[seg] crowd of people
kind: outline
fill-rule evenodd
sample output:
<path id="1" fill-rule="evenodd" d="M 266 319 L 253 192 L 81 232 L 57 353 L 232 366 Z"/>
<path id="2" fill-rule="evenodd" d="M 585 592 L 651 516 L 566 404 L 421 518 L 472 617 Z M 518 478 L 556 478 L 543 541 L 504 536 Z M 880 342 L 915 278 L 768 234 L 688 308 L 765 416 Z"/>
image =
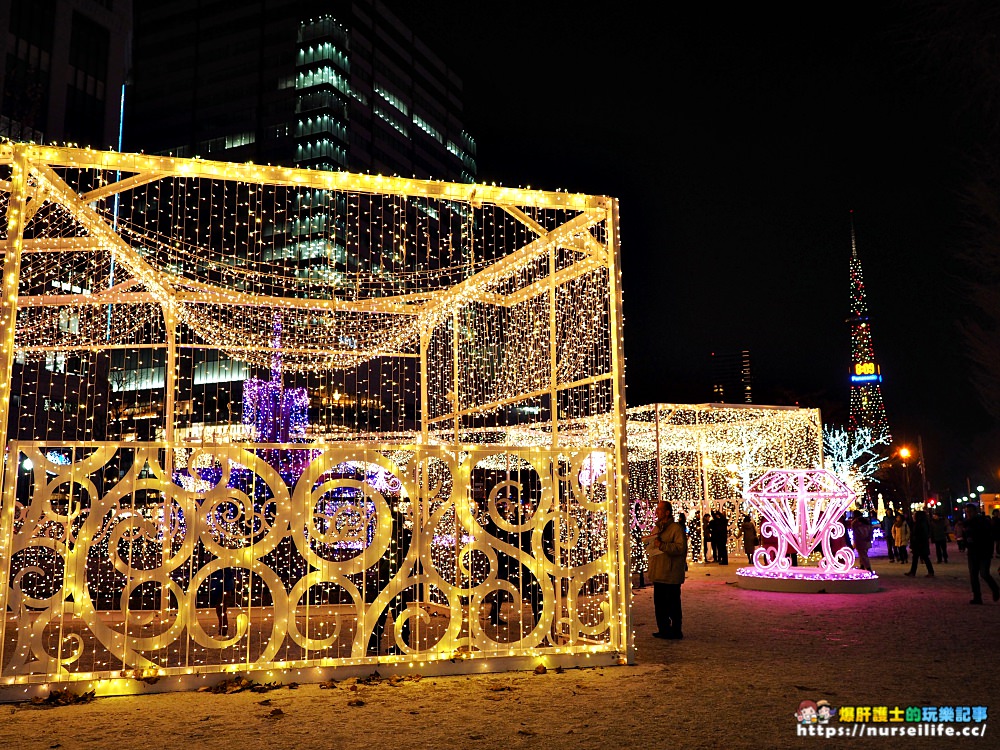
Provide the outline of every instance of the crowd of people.
<path id="1" fill-rule="evenodd" d="M 989 516 L 983 514 L 975 503 L 967 503 L 953 519 L 940 510 L 887 510 L 881 519 L 872 517 L 858 509 L 840 519 L 843 527 L 833 534 L 830 548 L 833 554 L 846 545 L 854 548 L 857 567 L 873 573 L 869 552 L 874 545 L 877 527 L 885 541 L 888 562 L 911 566 L 904 575 L 914 577 L 922 562 L 928 578 L 935 576 L 932 549 L 938 565 L 949 564 L 949 544 L 956 543 L 958 551 L 966 554 L 972 593 L 971 605 L 983 605 L 982 586 L 986 585 L 994 602 L 1000 602 L 1000 587 L 990 570 L 994 557 L 1000 558 L 1000 509 L 994 509 Z M 683 513 L 675 519 L 670 502 L 660 502 L 657 507 L 656 526 L 646 538 L 650 578 L 654 585 L 654 607 L 658 630 L 653 635 L 659 638 L 682 639 L 681 589 L 686 573 L 690 539 L 696 538 L 691 559 L 696 562 L 701 552 L 703 561 L 728 566 L 728 548 L 731 537 L 730 522 L 724 510 L 717 509 L 706 513 L 690 527 Z M 745 514 L 733 531 L 750 564 L 759 548 L 777 548 L 777 539 L 763 533 L 766 527 L 759 527 L 750 514 Z M 797 557 L 792 551 L 792 564 L 797 565 Z"/>

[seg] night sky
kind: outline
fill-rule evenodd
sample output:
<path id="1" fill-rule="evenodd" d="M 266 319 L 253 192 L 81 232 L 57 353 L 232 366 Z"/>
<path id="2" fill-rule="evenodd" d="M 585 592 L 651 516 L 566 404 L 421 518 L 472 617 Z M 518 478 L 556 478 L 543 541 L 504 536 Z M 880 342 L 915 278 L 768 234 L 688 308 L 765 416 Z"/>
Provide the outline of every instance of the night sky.
<path id="1" fill-rule="evenodd" d="M 478 3 L 413 2 L 396 11 L 464 80 L 465 125 L 478 143 L 479 181 L 608 195 L 620 198 L 628 404 L 710 402 L 709 352 L 750 349 L 755 403 L 819 407 L 826 423 L 845 424 L 848 414 L 850 213 L 865 276 L 876 358 L 881 365 L 887 414 L 897 444 L 923 442 L 931 490 L 964 495 L 966 479 L 997 485 L 992 423 L 967 378 L 964 346 L 955 323 L 968 313 L 954 253 L 963 240 L 964 191 L 975 126 L 962 95 L 926 53 L 925 30 L 905 6 L 890 3 L 724 8 L 709 4 L 671 4 Z"/>

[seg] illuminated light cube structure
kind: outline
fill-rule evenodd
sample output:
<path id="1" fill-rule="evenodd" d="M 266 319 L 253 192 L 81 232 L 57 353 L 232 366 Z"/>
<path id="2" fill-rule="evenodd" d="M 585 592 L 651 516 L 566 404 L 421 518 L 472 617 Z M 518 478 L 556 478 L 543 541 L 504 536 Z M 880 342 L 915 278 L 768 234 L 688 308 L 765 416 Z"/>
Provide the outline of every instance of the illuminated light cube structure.
<path id="1" fill-rule="evenodd" d="M 106 694 L 195 688 L 236 670 L 261 681 L 303 681 L 372 673 L 491 671 L 538 666 L 619 664 L 631 661 L 623 363 L 617 201 L 607 197 L 8 143 L 0 145 L 3 271 L 0 301 L 0 442 L 5 449 L 0 506 L 0 699 L 25 699 L 59 684 Z M 566 430 L 580 420 L 603 426 L 586 434 Z"/>
<path id="2" fill-rule="evenodd" d="M 761 536 L 765 539 L 775 539 L 774 545 L 758 547 L 753 556 L 753 566 L 740 568 L 737 572 L 739 585 L 744 588 L 773 591 L 844 593 L 869 593 L 878 590 L 878 577 L 871 572 L 854 568 L 855 552 L 844 543 L 834 550 L 833 541 L 845 538 L 847 532 L 841 520 L 857 499 L 855 493 L 831 471 L 823 469 L 802 470 L 771 470 L 755 480 L 744 496 L 762 515 Z M 818 548 L 822 551 L 818 566 L 807 565 L 804 560 Z M 801 564 L 792 566 L 791 553 L 798 554 Z"/>
<path id="3" fill-rule="evenodd" d="M 749 404 L 684 404 L 660 403 L 627 409 L 628 455 L 633 540 L 641 538 L 655 523 L 655 506 L 659 499 L 670 501 L 675 513 L 685 513 L 691 537 L 690 552 L 694 561 L 701 561 L 703 551 L 701 519 L 706 512 L 719 509 L 725 511 L 730 521 L 729 554 L 737 558 L 743 554 L 737 532 L 743 513 L 757 514 L 744 497 L 753 479 L 769 469 L 816 468 L 823 466 L 822 424 L 819 409 Z M 645 571 L 647 562 L 642 544 L 632 543 L 632 572 Z"/>

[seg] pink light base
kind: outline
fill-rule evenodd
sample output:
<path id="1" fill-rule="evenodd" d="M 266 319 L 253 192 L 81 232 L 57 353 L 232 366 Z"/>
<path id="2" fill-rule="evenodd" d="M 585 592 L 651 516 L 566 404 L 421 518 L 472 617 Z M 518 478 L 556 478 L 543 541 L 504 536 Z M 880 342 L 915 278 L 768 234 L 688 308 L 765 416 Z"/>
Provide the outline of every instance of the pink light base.
<path id="1" fill-rule="evenodd" d="M 790 593 L 875 593 L 879 588 L 879 577 L 873 573 L 860 569 L 833 572 L 810 566 L 794 566 L 785 570 L 764 570 L 749 566 L 737 569 L 737 585 L 744 589 Z"/>

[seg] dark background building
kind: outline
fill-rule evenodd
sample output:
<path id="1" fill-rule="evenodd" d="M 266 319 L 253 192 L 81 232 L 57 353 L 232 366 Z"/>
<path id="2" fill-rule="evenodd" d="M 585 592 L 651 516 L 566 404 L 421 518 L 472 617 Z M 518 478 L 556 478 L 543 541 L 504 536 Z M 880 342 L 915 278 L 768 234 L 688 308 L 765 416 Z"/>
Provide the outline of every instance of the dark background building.
<path id="1" fill-rule="evenodd" d="M 334 3 L 303 0 L 263 0 L 235 3 L 225 0 L 167 0 L 137 6 L 132 79 L 127 106 L 126 149 L 176 155 L 465 182 L 476 181 L 475 144 L 462 125 L 462 81 L 381 2 L 369 0 Z"/>
<path id="2" fill-rule="evenodd" d="M 132 24 L 132 0 L 0 0 L 0 44 L 4 45 L 0 59 L 0 88 L 3 94 L 0 109 L 0 137 L 39 143 L 71 143 L 98 148 L 117 148 L 119 140 L 121 104 L 126 75 Z"/>
<path id="3" fill-rule="evenodd" d="M 711 400 L 716 403 L 752 403 L 752 381 L 749 349 L 737 351 L 716 351 L 711 353 L 711 377 L 712 393 Z"/>
<path id="4" fill-rule="evenodd" d="M 462 125 L 462 81 L 380 1 L 330 3 L 305 0 L 262 0 L 237 4 L 210 0 L 169 0 L 136 7 L 134 55 L 126 103 L 125 150 L 234 161 L 467 182 L 476 181 L 475 144 Z M 310 203 L 309 220 L 266 230 L 267 260 L 288 265 L 290 276 L 351 279 L 361 268 L 348 252 L 343 207 L 329 203 L 326 195 L 301 196 Z M 205 350 L 206 360 L 191 364 L 190 375 L 181 378 L 179 402 L 211 403 L 222 422 L 239 422 L 245 377 L 267 377 L 218 352 Z M 310 384 L 310 423 L 320 430 L 346 424 L 378 430 L 394 397 L 386 392 L 380 404 Z M 126 362 L 116 362 L 112 369 L 124 371 L 122 400 L 130 405 L 162 402 L 164 359 L 158 351 L 142 368 L 153 377 L 141 376 Z M 198 428 L 179 414 L 178 426 Z"/>
<path id="5" fill-rule="evenodd" d="M 125 84 L 132 27 L 132 0 L 0 0 L 0 92 L 0 137 L 39 143 L 70 143 L 98 148 L 118 148 L 123 90 Z M 60 435 L 69 440 L 104 439 L 107 408 L 109 358 L 98 353 L 49 352 L 31 357 L 18 357 L 13 366 L 9 438 L 45 440 L 46 436 Z M 81 293 L 85 281 L 66 277 L 63 282 L 64 292 Z M 61 330 L 71 333 L 80 321 L 66 313 L 57 322 Z"/>
<path id="6" fill-rule="evenodd" d="M 462 81 L 380 1 L 334 3 L 299 0 L 262 0 L 237 3 L 208 0 L 169 0 L 134 4 L 120 0 L 44 0 L 34 3 L 0 1 L 0 38 L 6 40 L 1 137 L 42 142 L 69 142 L 100 148 L 119 148 L 129 151 L 466 182 L 476 181 L 475 143 L 462 124 Z M 104 355 L 31 357 L 15 365 L 10 436 L 28 440 L 61 434 L 65 439 L 155 438 L 164 425 L 164 352 L 146 349 L 138 359 L 116 351 Z M 311 209 L 309 225 L 290 224 L 266 237 L 273 261 L 291 266 L 293 276 L 356 272 L 345 252 L 345 228 L 338 223 L 339 206 L 329 212 Z M 176 420 L 180 428 L 197 428 L 186 415 L 185 404 L 207 403 L 223 422 L 239 422 L 244 378 L 269 376 L 207 349 L 197 363 L 181 357 Z M 344 423 L 376 427 L 384 416 L 378 405 L 311 388 L 312 424 Z M 103 393 L 100 406 L 111 420 L 104 431 L 104 414 L 80 412 L 88 389 Z M 66 278 L 67 289 L 79 283 Z M 326 197 L 312 196 L 322 206 Z"/>

